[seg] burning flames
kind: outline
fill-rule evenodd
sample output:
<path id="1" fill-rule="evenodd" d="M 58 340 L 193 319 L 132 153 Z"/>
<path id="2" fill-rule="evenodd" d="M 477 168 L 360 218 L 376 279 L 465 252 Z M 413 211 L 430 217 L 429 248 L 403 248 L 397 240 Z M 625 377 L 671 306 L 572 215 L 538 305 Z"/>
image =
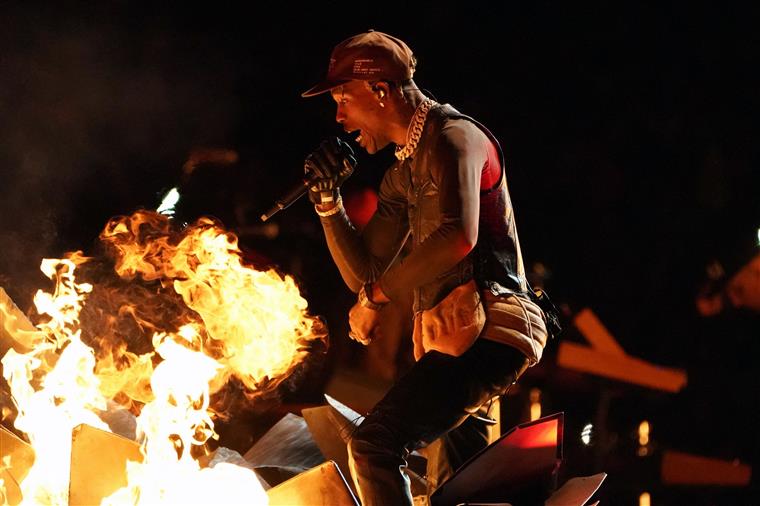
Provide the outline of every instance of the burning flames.
<path id="1" fill-rule="evenodd" d="M 223 232 L 211 219 L 201 218 L 192 228 L 192 232 L 174 238 L 169 231 L 171 221 L 154 213 L 138 212 L 133 217 L 110 220 L 100 238 L 116 252 L 116 272 L 123 278 L 138 276 L 147 281 L 158 280 L 171 285 L 187 306 L 198 314 L 207 334 L 206 343 L 216 348 L 217 358 L 223 366 L 217 386 L 224 384 L 230 375 L 234 375 L 252 389 L 258 388 L 261 382 L 280 377 L 293 366 L 293 358 L 302 347 L 299 343 L 312 334 L 313 319 L 304 317 L 307 306 L 292 278 L 283 278 L 273 270 L 259 271 L 243 266 L 236 237 Z"/>
<path id="2" fill-rule="evenodd" d="M 72 429 L 82 423 L 110 431 L 104 413 L 129 409 L 137 416 L 135 437 L 140 444 L 144 462 L 128 462 L 129 484 L 104 500 L 103 504 L 158 504 L 240 502 L 266 503 L 266 496 L 252 471 L 228 463 L 202 469 L 190 451 L 216 437 L 214 421 L 220 413 L 213 409 L 212 396 L 233 380 L 245 385 L 249 395 L 277 386 L 308 355 L 310 342 L 324 338 L 324 330 L 307 311 L 307 305 L 293 279 L 273 271 L 260 271 L 244 265 L 235 236 L 207 217 L 179 231 L 167 217 L 153 212 L 139 211 L 130 216 L 113 218 L 99 236 L 122 286 L 140 285 L 138 301 L 123 298 L 123 291 L 77 280 L 75 273 L 99 263 L 76 252 L 60 260 L 44 259 L 41 268 L 56 283 L 53 293 L 39 291 L 33 300 L 40 317 L 31 352 L 21 353 L 12 349 L 2 358 L 3 374 L 10 386 L 17 412 L 15 427 L 26 434 L 36 453 L 35 463 L 20 485 L 25 504 L 67 504 Z"/>

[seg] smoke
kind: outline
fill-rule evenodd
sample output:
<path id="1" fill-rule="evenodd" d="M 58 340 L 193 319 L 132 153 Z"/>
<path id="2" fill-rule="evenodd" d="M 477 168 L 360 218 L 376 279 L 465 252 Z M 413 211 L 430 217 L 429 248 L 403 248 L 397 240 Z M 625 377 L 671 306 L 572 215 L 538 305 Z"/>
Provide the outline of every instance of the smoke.
<path id="1" fill-rule="evenodd" d="M 74 12 L 69 8 L 28 4 L 6 8 L 13 12 L 0 13 L 4 25 L 0 38 L 0 158 L 0 283 L 23 308 L 44 278 L 37 274 L 40 260 L 46 256 L 60 256 L 64 251 L 88 247 L 109 217 L 156 204 L 157 194 L 178 176 L 184 157 L 195 144 L 225 144 L 237 120 L 233 89 L 237 71 L 222 54 L 221 46 L 208 47 L 166 18 L 146 22 L 127 10 L 127 4 L 110 6 L 107 12 Z"/>

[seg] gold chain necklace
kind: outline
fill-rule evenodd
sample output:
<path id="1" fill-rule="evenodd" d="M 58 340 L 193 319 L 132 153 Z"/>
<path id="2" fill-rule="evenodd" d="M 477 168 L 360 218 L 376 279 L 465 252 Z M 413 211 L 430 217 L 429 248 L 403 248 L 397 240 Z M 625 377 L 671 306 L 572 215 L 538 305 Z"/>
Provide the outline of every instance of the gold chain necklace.
<path id="1" fill-rule="evenodd" d="M 408 129 L 406 143 L 404 146 L 397 146 L 395 150 L 395 156 L 400 162 L 412 155 L 416 148 L 421 136 L 428 112 L 437 103 L 431 99 L 427 98 L 418 105 L 413 116 Z"/>

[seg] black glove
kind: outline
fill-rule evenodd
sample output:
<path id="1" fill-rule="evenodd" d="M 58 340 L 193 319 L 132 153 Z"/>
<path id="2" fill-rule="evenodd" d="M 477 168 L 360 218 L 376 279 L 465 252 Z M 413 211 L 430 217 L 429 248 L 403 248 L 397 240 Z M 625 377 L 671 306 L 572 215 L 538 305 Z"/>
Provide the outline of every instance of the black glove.
<path id="1" fill-rule="evenodd" d="M 305 174 L 315 182 L 309 187 L 309 199 L 315 204 L 325 204 L 336 202 L 339 196 L 339 188 L 342 184 L 352 173 L 357 163 L 352 148 L 335 136 L 322 142 L 319 147 L 305 159 Z"/>

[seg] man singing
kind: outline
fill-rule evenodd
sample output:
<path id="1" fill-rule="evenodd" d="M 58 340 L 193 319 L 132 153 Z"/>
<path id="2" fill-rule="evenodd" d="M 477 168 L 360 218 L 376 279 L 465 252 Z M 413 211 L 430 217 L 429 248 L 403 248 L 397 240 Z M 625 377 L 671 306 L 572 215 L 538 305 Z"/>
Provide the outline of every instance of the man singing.
<path id="1" fill-rule="evenodd" d="M 394 384 L 354 433 L 349 444 L 350 471 L 363 505 L 412 505 L 409 481 L 403 471 L 408 453 L 441 437 L 445 466 L 429 461 L 428 484 L 432 491 L 460 465 L 487 444 L 486 426 L 482 418 L 470 416 L 496 396 L 503 395 L 527 368 L 540 360 L 547 337 L 544 313 L 530 299 L 505 172 L 503 156 L 497 139 L 479 122 L 425 95 L 412 80 L 417 60 L 405 42 L 384 33 L 371 30 L 346 39 L 333 49 L 326 79 L 302 94 L 307 97 L 329 92 L 337 105 L 336 120 L 348 134 L 358 132 L 356 142 L 371 155 L 394 143 L 396 160 L 386 171 L 379 189 L 378 209 L 361 233 L 352 225 L 342 205 L 339 188 L 355 167 L 352 149 L 337 137 L 326 141 L 306 159 L 305 170 L 316 180 L 308 192 L 321 222 L 331 254 L 347 286 L 358 294 L 358 301 L 349 312 L 350 337 L 366 345 L 372 340 L 383 306 L 408 290 L 414 293 L 414 367 Z M 395 258 L 408 240 L 407 256 Z"/>

